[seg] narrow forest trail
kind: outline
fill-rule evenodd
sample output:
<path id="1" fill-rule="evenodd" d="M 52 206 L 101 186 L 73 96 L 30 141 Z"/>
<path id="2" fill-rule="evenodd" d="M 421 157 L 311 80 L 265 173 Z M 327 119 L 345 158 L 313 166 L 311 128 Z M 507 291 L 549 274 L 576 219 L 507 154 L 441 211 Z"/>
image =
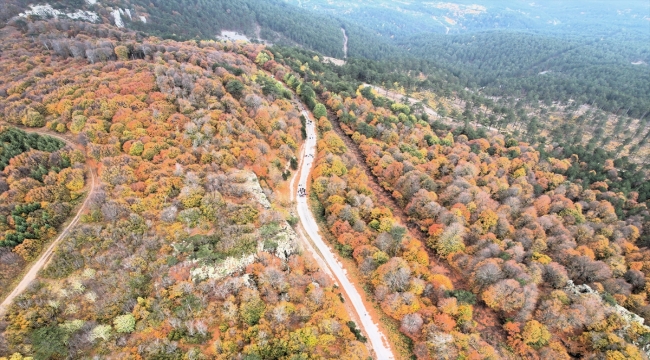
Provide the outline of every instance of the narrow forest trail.
<path id="1" fill-rule="evenodd" d="M 87 195 L 73 219 L 63 229 L 58 236 L 32 265 L 14 289 L 4 300 L 0 305 L 0 318 L 2 318 L 15 298 L 23 292 L 36 277 L 38 273 L 49 261 L 57 245 L 68 235 L 70 231 L 79 221 L 82 214 L 86 208 L 89 200 L 94 192 L 96 184 L 96 178 L 91 165 L 86 161 L 86 165 L 90 174 L 90 187 Z M 64 137 L 39 130 L 21 127 L 19 127 L 22 131 L 53 137 L 63 141 L 70 146 L 75 147 L 75 143 Z"/>
<path id="2" fill-rule="evenodd" d="M 344 40 L 343 47 L 344 59 L 347 59 L 348 51 L 348 37 L 346 32 L 344 28 L 341 28 L 341 30 L 343 34 Z"/>
<path id="3" fill-rule="evenodd" d="M 390 208 L 393 214 L 408 230 L 410 236 L 422 242 L 430 258 L 431 266 L 440 269 L 445 269 L 445 275 L 449 277 L 453 284 L 455 289 L 460 289 L 469 291 L 470 287 L 465 275 L 440 258 L 430 249 L 426 245 L 426 236 L 420 229 L 418 225 L 411 221 L 404 211 L 395 200 L 390 192 L 382 187 L 378 178 L 371 170 L 365 161 L 365 157 L 357 145 L 345 132 L 339 124 L 338 120 L 331 121 L 334 130 L 344 142 L 348 149 L 348 153 L 354 157 L 361 168 L 367 176 L 369 180 L 368 186 L 373 190 L 379 202 Z M 477 329 L 482 335 L 485 340 L 496 348 L 500 344 L 504 344 L 506 340 L 506 335 L 501 327 L 499 318 L 495 311 L 485 305 L 484 303 L 478 301 L 474 306 L 474 319 L 477 323 Z M 328 110 L 328 116 L 331 120 L 335 118 Z"/>
<path id="4" fill-rule="evenodd" d="M 329 247 L 319 233 L 319 228 L 315 217 L 311 210 L 307 196 L 295 192 L 294 186 L 296 178 L 298 179 L 298 189 L 302 189 L 306 192 L 314 163 L 316 155 L 317 132 L 315 127 L 315 123 L 309 114 L 300 103 L 301 112 L 307 121 L 306 126 L 306 132 L 307 138 L 300 153 L 301 158 L 298 170 L 290 182 L 291 193 L 291 200 L 296 199 L 297 211 L 304 231 L 308 236 L 311 242 L 305 237 L 299 236 L 304 246 L 316 259 L 320 266 L 326 265 L 325 271 L 330 273 L 340 285 L 347 298 L 350 302 L 358 320 L 372 347 L 376 359 L 383 360 L 390 360 L 395 359 L 386 335 L 382 332 L 366 307 L 361 294 L 350 279 L 343 265 Z"/>

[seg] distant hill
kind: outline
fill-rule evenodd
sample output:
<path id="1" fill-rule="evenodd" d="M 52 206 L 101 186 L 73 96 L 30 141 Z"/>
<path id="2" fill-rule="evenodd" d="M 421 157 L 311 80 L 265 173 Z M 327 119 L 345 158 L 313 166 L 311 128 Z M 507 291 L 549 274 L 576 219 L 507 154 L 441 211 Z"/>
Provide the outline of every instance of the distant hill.
<path id="1" fill-rule="evenodd" d="M 287 2 L 318 13 L 332 15 L 364 26 L 386 37 L 402 37 L 424 33 L 460 34 L 490 30 L 505 30 L 528 31 L 545 34 L 579 33 L 592 36 L 599 36 L 622 30 L 647 35 L 648 23 L 648 2 L 630 0 L 618 1 L 540 1 L 536 2 L 525 0 L 506 1 L 500 0 L 458 0 L 447 2 L 439 2 L 416 0 L 407 2 L 383 0 L 370 0 L 361 2 L 350 0 L 287 0 Z"/>
<path id="2" fill-rule="evenodd" d="M 15 21 L 18 14 L 92 21 L 133 29 L 142 33 L 176 40 L 213 39 L 224 30 L 237 31 L 251 39 L 279 45 L 298 46 L 335 58 L 344 58 L 342 27 L 349 37 L 347 58 L 363 58 L 383 61 L 391 71 L 430 75 L 439 74 L 446 79 L 457 79 L 455 88 L 480 90 L 488 96 L 524 98 L 531 102 L 576 101 L 596 106 L 606 111 L 642 118 L 650 112 L 650 101 L 646 96 L 650 91 L 650 44 L 648 4 L 642 1 L 601 1 L 543 2 L 482 0 L 447 2 L 412 1 L 407 3 L 382 0 L 363 1 L 335 0 L 288 1 L 224 0 L 172 1 L 164 0 L 62 0 L 51 5 L 31 7 L 28 0 L 9 0 L 0 6 L 0 21 Z"/>
<path id="3" fill-rule="evenodd" d="M 224 30 L 237 31 L 253 39 L 260 38 L 274 43 L 304 46 L 333 57 L 343 57 L 343 40 L 340 28 L 340 22 L 326 15 L 318 15 L 280 1 L 226 0 L 177 1 L 157 0 L 133 0 L 129 1 L 117 0 L 65 0 L 50 4 L 21 0 L 10 0 L 0 6 L 0 22 L 5 22 L 16 16 L 56 17 L 64 19 L 78 19 L 77 13 L 92 14 L 91 17 L 80 19 L 98 23 L 111 24 L 174 40 L 203 39 L 213 39 Z"/>

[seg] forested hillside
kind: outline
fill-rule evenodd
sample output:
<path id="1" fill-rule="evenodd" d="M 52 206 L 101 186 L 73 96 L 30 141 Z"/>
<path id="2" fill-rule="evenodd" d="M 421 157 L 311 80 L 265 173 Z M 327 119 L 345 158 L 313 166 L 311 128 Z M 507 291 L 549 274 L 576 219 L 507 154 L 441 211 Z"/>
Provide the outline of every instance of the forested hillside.
<path id="1" fill-rule="evenodd" d="M 105 0 L 92 2 L 72 0 L 54 2 L 51 6 L 63 13 L 57 17 L 64 17 L 81 9 L 98 14 L 98 22 L 136 30 L 160 37 L 178 40 L 198 39 L 203 40 L 213 39 L 224 30 L 238 31 L 255 39 L 259 37 L 272 43 L 291 44 L 298 44 L 334 57 L 343 57 L 342 40 L 339 21 L 327 16 L 317 15 L 279 1 L 227 0 L 172 1 L 156 0 L 152 1 L 136 0 Z M 24 0 L 11 0 L 3 7 L 1 20 L 23 13 L 29 12 L 33 2 Z M 51 12 L 41 9 L 35 11 L 41 17 L 52 17 Z"/>
<path id="2" fill-rule="evenodd" d="M 85 148 L 85 154 L 69 153 L 58 144 L 9 128 L 2 128 L 3 153 L 13 157 L 2 172 L 3 208 L 16 218 L 27 215 L 27 231 L 58 206 L 54 219 L 64 216 L 65 202 L 84 185 L 77 168 L 87 158 L 100 177 L 80 224 L 58 246 L 49 264 L 0 320 L 0 357 L 16 353 L 41 359 L 101 357 L 134 358 L 288 358 L 296 354 L 309 354 L 316 358 L 366 359 L 369 353 L 330 278 L 321 271 L 311 257 L 299 255 L 286 188 L 301 138 L 301 123 L 289 91 L 271 77 L 283 78 L 285 72 L 260 45 L 241 45 L 211 41 L 183 43 L 153 38 L 141 39 L 134 33 L 82 22 L 54 21 L 34 23 L 37 33 L 25 34 L 10 26 L 2 30 L 2 78 L 0 105 L 2 120 L 51 129 L 74 139 Z M 40 158 L 45 169 L 30 167 L 35 172 L 23 174 L 27 164 Z M 17 219 L 2 227 L 21 225 Z M 81 56 L 76 48 L 87 49 Z"/>
<path id="3" fill-rule="evenodd" d="M 67 0 L 40 6 L 21 0 L 0 3 L 0 258 L 0 295 L 10 292 L 32 261 L 43 254 L 43 268 L 6 309 L 0 306 L 0 360 L 113 358 L 132 359 L 367 359 L 377 355 L 354 321 L 363 315 L 376 319 L 397 359 L 647 359 L 650 354 L 650 224 L 650 133 L 647 116 L 650 112 L 650 50 L 640 27 L 639 5 L 621 11 L 600 30 L 592 22 L 611 18 L 616 6 L 598 1 L 590 13 L 579 4 L 545 7 L 537 13 L 520 14 L 523 2 L 506 9 L 501 1 L 485 0 L 484 5 L 470 3 L 390 2 L 310 1 L 198 0 Z M 331 260 L 343 266 L 370 312 L 354 309 L 317 254 L 308 250 L 292 196 L 296 171 L 305 168 L 301 156 L 314 162 L 307 185 L 301 183 L 322 236 L 339 255 Z M 319 133 L 313 158 L 300 151 L 311 124 L 302 106 L 312 113 Z M 212 40 L 224 29 L 272 42 Z M 417 22 L 430 17 L 455 28 L 448 34 L 432 34 L 438 24 L 418 30 Z M 343 29 L 348 37 L 349 57 L 337 66 L 323 56 L 343 57 Z M 61 239 L 52 256 L 42 248 L 54 238 Z M 590 36 L 567 36 L 573 24 Z M 565 23 L 578 10 L 591 18 Z M 342 17 L 335 16 L 332 9 L 348 9 Z"/>
<path id="4" fill-rule="evenodd" d="M 44 245 L 53 238 L 61 224 L 66 221 L 69 214 L 84 192 L 84 178 L 83 155 L 77 151 L 64 147 L 64 143 L 57 139 L 36 134 L 28 134 L 17 129 L 0 126 L 0 216 L 0 290 L 0 296 L 5 296 L 12 288 L 12 284 L 18 275 L 24 270 L 27 263 L 38 257 Z M 25 112 L 25 122 L 29 124 L 29 119 L 38 116 L 31 112 Z"/>
<path id="5" fill-rule="evenodd" d="M 366 87 L 353 93 L 330 91 L 346 81 L 329 72 L 324 72 L 313 58 L 292 50 L 282 51 L 284 62 L 304 79 L 309 79 L 332 115 L 355 144 L 373 175 L 424 237 L 430 256 L 469 281 L 440 288 L 436 275 L 418 272 L 408 258 L 414 240 L 392 234 L 389 227 L 382 231 L 382 221 L 363 218 L 359 200 L 349 194 L 355 192 L 353 180 L 345 176 L 348 167 L 326 152 L 321 155 L 321 169 L 312 186 L 341 250 L 356 259 L 361 270 L 372 283 L 375 296 L 388 314 L 401 321 L 402 331 L 414 340 L 414 353 L 419 358 L 455 358 L 465 352 L 452 337 L 443 338 L 444 328 L 452 334 L 471 332 L 478 324 L 460 321 L 444 311 L 451 303 L 475 301 L 495 312 L 506 339 L 504 343 L 497 337 L 487 338 L 502 355 L 561 359 L 590 356 L 642 359 L 650 330 L 623 308 L 649 319 L 646 286 L 647 270 L 647 238 L 650 215 L 647 202 L 640 202 L 636 190 L 627 194 L 609 190 L 606 182 L 585 183 L 571 182 L 567 172 L 579 160 L 576 155 L 554 158 L 540 153 L 524 142 L 474 131 L 471 127 L 449 129 L 439 125 L 433 128 L 421 113 L 412 113 L 409 106 L 389 101 Z M 381 232 L 376 239 L 364 240 L 360 223 Z M 423 293 L 407 283 L 411 274 L 425 282 Z M 403 280 L 384 284 L 376 279 L 396 279 L 389 274 L 404 273 Z M 334 139 L 322 148 L 337 154 Z M 329 138 L 326 119 L 322 117 L 324 142 Z M 615 172 L 617 168 L 611 163 L 606 166 Z"/>
<path id="6" fill-rule="evenodd" d="M 378 0 L 361 5 L 345 1 L 288 3 L 281 1 L 224 0 L 178 1 L 109 0 L 93 2 L 67 0 L 54 3 L 54 7 L 69 17 L 80 9 L 98 14 L 96 22 L 115 24 L 165 38 L 178 39 L 212 39 L 223 30 L 236 30 L 253 39 L 262 39 L 274 44 L 301 46 L 332 57 L 343 58 L 343 37 L 340 29 L 344 28 L 349 38 L 348 57 L 381 60 L 394 71 L 435 76 L 441 73 L 456 78 L 461 89 L 468 88 L 488 96 L 526 99 L 530 102 L 540 101 L 565 103 L 570 100 L 600 108 L 609 112 L 643 118 L 650 112 L 650 102 L 644 94 L 649 93 L 650 38 L 647 32 L 647 7 L 633 0 L 614 5 L 604 1 L 566 5 L 505 4 L 501 1 L 485 0 L 481 3 L 432 3 L 417 1 L 399 6 Z M 30 8 L 26 0 L 10 0 L 1 10 L 4 20 Z M 434 29 L 439 26 L 456 30 L 446 35 Z M 39 10 L 40 16 L 52 16 L 47 11 Z"/>
<path id="7" fill-rule="evenodd" d="M 566 103 L 571 99 L 580 104 L 589 104 L 612 113 L 625 114 L 637 118 L 645 117 L 650 111 L 650 104 L 640 93 L 650 93 L 650 73 L 646 64 L 650 62 L 650 45 L 640 43 L 636 34 L 621 34 L 611 35 L 606 38 L 590 40 L 583 39 L 573 40 L 518 33 L 498 32 L 490 32 L 455 37 L 422 35 L 402 41 L 399 46 L 415 56 L 429 59 L 434 64 L 445 67 L 462 79 L 463 85 L 473 89 L 479 89 L 486 96 L 524 98 L 531 102 L 542 101 L 549 103 L 555 101 Z"/>
<path id="8" fill-rule="evenodd" d="M 367 0 L 362 3 L 352 0 L 287 0 L 287 2 L 318 13 L 333 15 L 357 24 L 362 24 L 369 29 L 386 37 L 394 36 L 400 38 L 425 33 L 452 34 L 463 34 L 491 30 L 525 31 L 540 34 L 557 34 L 578 33 L 596 36 L 608 35 L 623 28 L 627 31 L 647 35 L 647 26 L 644 19 L 647 14 L 647 4 L 642 1 L 626 0 L 614 2 L 605 0 L 573 1 L 569 2 L 549 1 L 538 2 L 491 0 L 458 0 L 447 2 L 433 2 L 425 0 L 414 0 L 406 2 L 399 2 L 387 0 Z"/>

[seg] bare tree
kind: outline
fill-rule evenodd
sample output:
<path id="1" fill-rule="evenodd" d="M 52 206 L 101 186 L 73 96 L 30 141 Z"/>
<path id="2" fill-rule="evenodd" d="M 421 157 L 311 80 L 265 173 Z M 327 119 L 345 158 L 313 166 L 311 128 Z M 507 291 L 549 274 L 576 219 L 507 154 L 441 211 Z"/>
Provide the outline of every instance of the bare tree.
<path id="1" fill-rule="evenodd" d="M 421 316 L 417 313 L 411 313 L 413 314 L 408 314 L 404 316 L 401 322 L 400 330 L 410 335 L 414 335 L 418 334 L 421 329 L 423 324 L 423 320 Z"/>
<path id="2" fill-rule="evenodd" d="M 564 287 L 569 279 L 566 269 L 561 265 L 555 262 L 551 262 L 545 266 L 545 270 L 544 279 L 548 284 L 557 289 Z"/>
<path id="3" fill-rule="evenodd" d="M 101 206 L 101 211 L 103 216 L 105 220 L 113 222 L 117 219 L 120 214 L 120 205 L 114 201 L 110 201 Z"/>
<path id="4" fill-rule="evenodd" d="M 634 291 L 638 291 L 644 289 L 646 282 L 645 278 L 644 273 L 638 270 L 630 270 L 625 273 L 624 277 L 625 277 L 626 281 L 632 285 L 634 289 Z"/>
<path id="5" fill-rule="evenodd" d="M 473 279 L 473 283 L 479 290 L 494 283 L 502 279 L 503 278 L 503 274 L 499 265 L 495 259 L 488 259 L 483 262 L 479 263 L 475 268 L 475 270 L 471 277 Z"/>

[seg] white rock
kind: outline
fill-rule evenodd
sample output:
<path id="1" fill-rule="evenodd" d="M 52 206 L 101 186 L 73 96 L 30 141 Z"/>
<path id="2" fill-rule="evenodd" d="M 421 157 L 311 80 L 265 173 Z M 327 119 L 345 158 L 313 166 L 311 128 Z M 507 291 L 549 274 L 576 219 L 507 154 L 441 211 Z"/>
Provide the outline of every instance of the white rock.
<path id="1" fill-rule="evenodd" d="M 114 18 L 115 26 L 117 26 L 119 28 L 123 28 L 124 26 L 124 24 L 121 18 L 119 10 L 113 10 L 112 14 Z"/>
<path id="2" fill-rule="evenodd" d="M 217 266 L 205 266 L 194 269 L 190 271 L 190 275 L 197 280 L 203 280 L 208 278 L 213 279 L 219 279 L 227 276 L 237 271 L 241 271 L 247 266 L 253 263 L 256 258 L 255 254 L 248 255 L 245 255 L 240 258 L 229 257 Z"/>
<path id="3" fill-rule="evenodd" d="M 52 17 L 56 17 L 65 16 L 71 19 L 78 20 L 83 20 L 91 22 L 96 22 L 99 20 L 99 16 L 94 12 L 90 11 L 78 10 L 73 13 L 65 13 L 59 10 L 52 8 L 52 6 L 47 3 L 43 5 L 29 5 L 31 9 L 18 15 L 22 17 L 33 16 L 31 15 L 47 18 Z"/>
<path id="4" fill-rule="evenodd" d="M 91 22 L 95 22 L 99 21 L 99 17 L 95 12 L 89 11 L 78 10 L 74 13 L 70 13 L 66 14 L 69 18 L 77 20 L 83 20 Z"/>
<path id="5" fill-rule="evenodd" d="M 145 23 L 146 25 L 147 21 L 146 17 L 142 16 L 140 16 L 140 20 L 144 23 Z"/>
<path id="6" fill-rule="evenodd" d="M 644 325 L 644 319 L 638 315 L 617 304 L 613 306 L 611 306 L 603 302 L 604 306 L 612 308 L 621 318 L 625 320 L 626 324 L 622 329 L 623 332 L 628 329 L 632 322 L 636 322 L 649 331 L 650 327 Z M 563 291 L 579 296 L 587 294 L 601 296 L 599 292 L 593 289 L 589 286 L 585 284 L 581 285 L 575 285 L 572 280 L 569 280 Z M 649 358 L 650 356 L 650 345 L 646 345 L 642 349 Z M 640 344 L 632 342 L 636 345 Z"/>
<path id="7" fill-rule="evenodd" d="M 48 3 L 44 5 L 29 5 L 31 9 L 19 14 L 19 16 L 24 17 L 31 16 L 29 15 L 34 15 L 42 17 L 56 17 L 63 14 L 61 11 L 52 8 Z"/>

